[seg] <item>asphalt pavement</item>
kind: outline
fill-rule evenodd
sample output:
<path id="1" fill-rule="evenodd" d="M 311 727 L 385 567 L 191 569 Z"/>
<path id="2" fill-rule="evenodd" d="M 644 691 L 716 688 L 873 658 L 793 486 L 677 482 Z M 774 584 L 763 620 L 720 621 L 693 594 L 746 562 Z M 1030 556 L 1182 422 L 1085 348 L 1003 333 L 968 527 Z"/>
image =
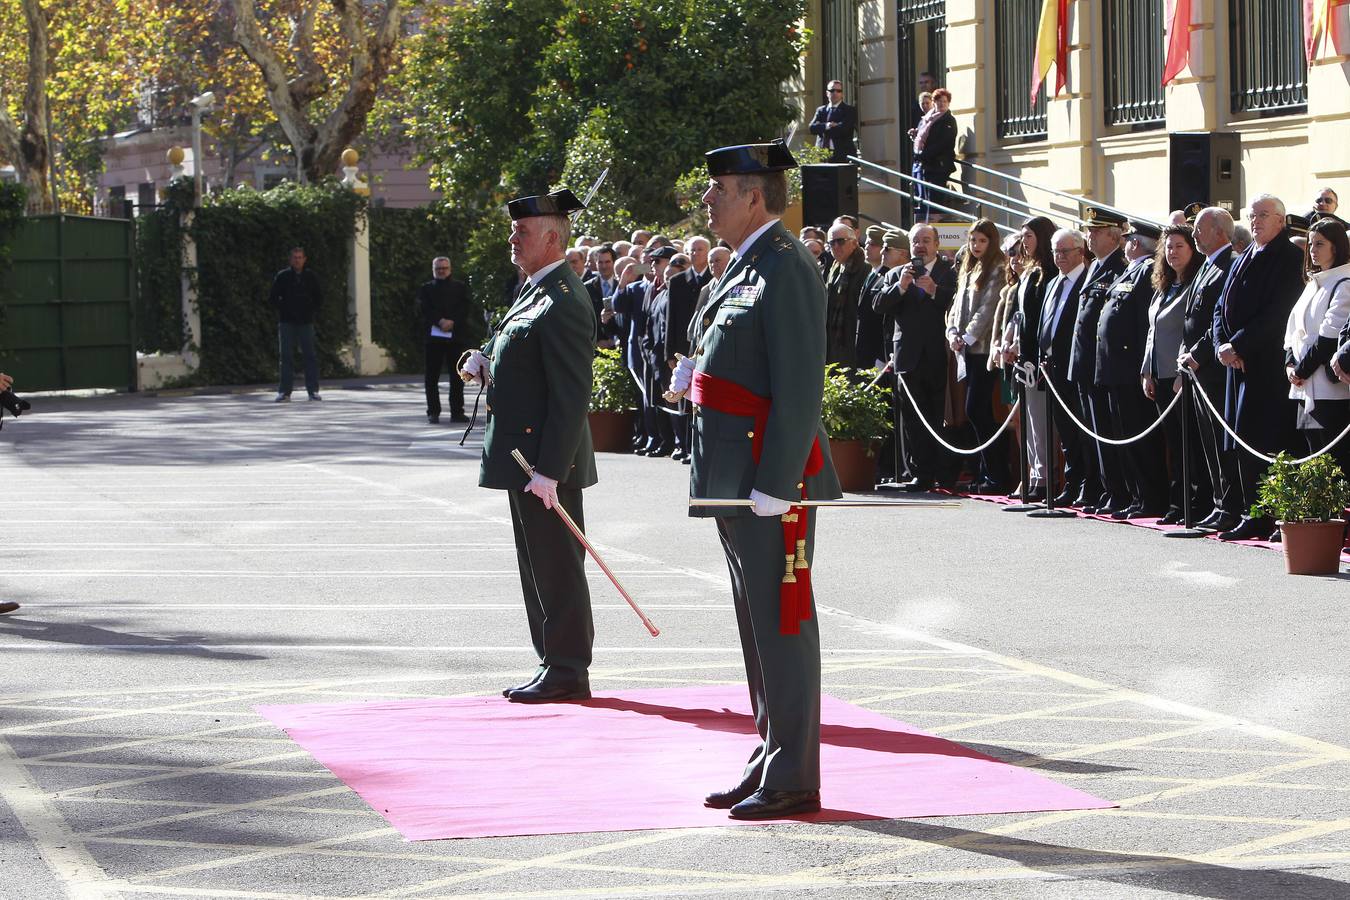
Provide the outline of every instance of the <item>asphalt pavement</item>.
<path id="1" fill-rule="evenodd" d="M 32 413 L 0 430 L 0 597 L 23 604 L 0 623 L 0 897 L 685 897 L 1082 897 L 1350 898 L 1350 723 L 1346 715 L 1350 577 L 1287 577 L 1279 553 L 1206 541 L 1179 541 L 1121 523 L 1035 520 L 972 500 L 953 510 L 828 509 L 820 514 L 813 581 L 822 625 L 825 692 L 1117 803 L 1099 811 L 406 842 L 351 791 L 254 710 L 254 705 L 490 695 L 532 669 L 504 495 L 477 488 L 478 435 L 459 447 L 460 427 L 425 424 L 420 380 L 329 385 L 321 402 L 270 403 L 272 392 L 40 399 Z M 670 461 L 601 454 L 599 484 L 585 493 L 587 531 L 663 633 L 653 640 L 596 568 L 590 570 L 597 631 L 593 691 L 743 682 L 725 567 L 712 523 L 686 517 L 687 468 Z"/>

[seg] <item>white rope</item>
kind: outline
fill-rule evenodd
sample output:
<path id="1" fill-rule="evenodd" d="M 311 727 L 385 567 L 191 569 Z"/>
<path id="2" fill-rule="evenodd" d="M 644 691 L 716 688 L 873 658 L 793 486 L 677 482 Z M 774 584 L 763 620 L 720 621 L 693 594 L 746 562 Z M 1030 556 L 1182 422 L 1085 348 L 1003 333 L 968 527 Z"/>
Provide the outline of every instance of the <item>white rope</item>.
<path id="1" fill-rule="evenodd" d="M 909 399 L 911 407 L 925 428 L 936 441 L 950 452 L 963 455 L 977 455 L 992 446 L 1009 426 L 1021 403 L 1020 399 L 1014 403 L 1004 421 L 996 431 L 986 442 L 972 449 L 961 448 L 953 445 L 944 440 L 934 429 L 919 410 L 918 406 L 902 374 L 897 371 L 896 376 Z"/>
<path id="2" fill-rule="evenodd" d="M 1180 393 L 1175 394 L 1171 402 L 1158 418 L 1143 431 L 1138 434 L 1126 439 L 1111 439 L 1096 433 L 1076 416 L 1065 402 L 1055 387 L 1052 380 L 1042 366 L 1044 376 L 1043 380 L 1061 407 L 1080 430 L 1098 442 L 1114 446 L 1124 446 L 1141 440 L 1161 425 L 1180 400 Z"/>
<path id="3" fill-rule="evenodd" d="M 1212 417 L 1235 442 L 1252 455 L 1268 463 L 1275 463 L 1275 458 L 1258 451 L 1249 444 L 1229 426 L 1221 412 L 1217 410 L 1208 396 L 1199 384 L 1195 372 L 1186 366 L 1183 372 L 1194 381 L 1193 394 L 1199 394 Z M 1329 451 L 1350 434 L 1350 423 L 1331 442 L 1321 449 L 1304 457 L 1291 461 L 1295 465 L 1301 465 Z"/>

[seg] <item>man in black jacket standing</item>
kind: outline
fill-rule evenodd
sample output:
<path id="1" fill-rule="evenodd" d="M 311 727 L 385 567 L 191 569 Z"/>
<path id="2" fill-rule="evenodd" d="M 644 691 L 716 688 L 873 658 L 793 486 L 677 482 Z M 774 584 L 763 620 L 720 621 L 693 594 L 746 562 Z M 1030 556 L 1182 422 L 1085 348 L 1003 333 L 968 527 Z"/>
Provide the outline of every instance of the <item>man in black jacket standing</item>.
<path id="1" fill-rule="evenodd" d="M 438 424 L 442 408 L 439 396 L 439 382 L 441 373 L 448 363 L 452 369 L 450 376 L 450 403 L 453 422 L 466 422 L 463 382 L 453 370 L 460 355 L 470 345 L 465 338 L 469 322 L 469 303 L 467 286 L 451 278 L 451 261 L 446 257 L 437 257 L 432 263 L 433 279 L 418 288 L 416 302 L 422 333 L 425 339 L 425 383 L 427 419 L 430 424 Z"/>
<path id="2" fill-rule="evenodd" d="M 1225 422 L 1254 448 L 1268 455 L 1294 447 L 1295 408 L 1288 396 L 1288 379 L 1284 369 L 1283 331 L 1290 312 L 1303 289 L 1303 252 L 1290 241 L 1283 202 L 1265 193 L 1252 202 L 1249 215 L 1254 242 L 1232 264 L 1214 316 L 1212 338 L 1218 361 L 1228 368 L 1224 412 Z M 1257 483 L 1268 464 L 1246 452 L 1225 434 L 1225 447 L 1238 452 L 1238 482 L 1244 514 L 1238 526 L 1219 535 L 1221 540 L 1265 539 L 1273 532 L 1274 522 L 1267 515 L 1256 519 L 1245 514 L 1255 504 Z"/>
<path id="3" fill-rule="evenodd" d="M 290 264 L 275 275 L 269 294 L 269 302 L 279 313 L 280 380 L 275 402 L 289 401 L 293 386 L 293 360 L 296 344 L 299 343 L 303 358 L 306 388 L 310 401 L 320 401 L 317 357 L 315 353 L 314 315 L 321 302 L 321 293 L 318 279 L 311 270 L 306 269 L 306 255 L 303 247 L 295 246 L 289 252 Z"/>
<path id="4" fill-rule="evenodd" d="M 843 82 L 834 79 L 827 84 L 827 104 L 818 107 L 809 126 L 810 133 L 816 136 L 816 147 L 832 150 L 830 162 L 847 163 L 849 156 L 856 155 L 854 136 L 857 125 L 857 112 L 855 107 L 843 101 Z"/>

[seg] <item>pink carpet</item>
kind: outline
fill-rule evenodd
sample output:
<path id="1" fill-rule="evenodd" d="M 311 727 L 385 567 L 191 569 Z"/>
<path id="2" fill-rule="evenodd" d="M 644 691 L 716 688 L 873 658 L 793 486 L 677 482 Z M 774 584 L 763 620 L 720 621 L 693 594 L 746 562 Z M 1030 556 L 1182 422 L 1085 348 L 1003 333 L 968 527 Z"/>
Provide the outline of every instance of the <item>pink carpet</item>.
<path id="1" fill-rule="evenodd" d="M 1069 511 L 1079 518 L 1091 519 L 1114 524 L 1124 524 L 1162 532 L 1180 530 L 1182 525 L 1163 525 L 1158 518 L 1149 518 L 1129 520 L 1116 520 L 1104 515 L 1087 514 L 1070 507 Z M 1020 502 L 1005 495 L 987 495 L 951 492 L 956 496 L 1003 505 L 1010 505 Z M 1276 542 L 1261 540 L 1245 540 L 1224 542 L 1232 545 L 1254 547 L 1283 552 L 1282 545 Z M 1341 551 L 1341 560 L 1343 564 L 1350 564 L 1350 544 Z M 1205 538 L 1218 541 L 1217 534 L 1208 534 Z"/>
<path id="2" fill-rule="evenodd" d="M 756 740 L 744 687 L 631 690 L 574 704 L 514 705 L 499 697 L 257 707 L 260 713 L 282 728 L 410 840 L 743 825 L 701 804 L 705 792 L 734 785 Z M 822 732 L 822 812 L 794 818 L 800 821 L 834 821 L 1109 808 L 1112 804 L 856 706 L 824 696 Z"/>

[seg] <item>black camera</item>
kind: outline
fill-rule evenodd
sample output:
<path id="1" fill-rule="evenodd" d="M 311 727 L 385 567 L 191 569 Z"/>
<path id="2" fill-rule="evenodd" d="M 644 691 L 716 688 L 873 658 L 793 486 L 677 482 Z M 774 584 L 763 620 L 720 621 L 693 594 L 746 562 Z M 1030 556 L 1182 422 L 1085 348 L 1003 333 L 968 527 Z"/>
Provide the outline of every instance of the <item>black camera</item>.
<path id="1" fill-rule="evenodd" d="M 5 411 L 17 418 L 25 411 L 31 409 L 31 403 L 19 397 L 10 389 L 0 390 L 0 423 L 2 423 Z"/>

